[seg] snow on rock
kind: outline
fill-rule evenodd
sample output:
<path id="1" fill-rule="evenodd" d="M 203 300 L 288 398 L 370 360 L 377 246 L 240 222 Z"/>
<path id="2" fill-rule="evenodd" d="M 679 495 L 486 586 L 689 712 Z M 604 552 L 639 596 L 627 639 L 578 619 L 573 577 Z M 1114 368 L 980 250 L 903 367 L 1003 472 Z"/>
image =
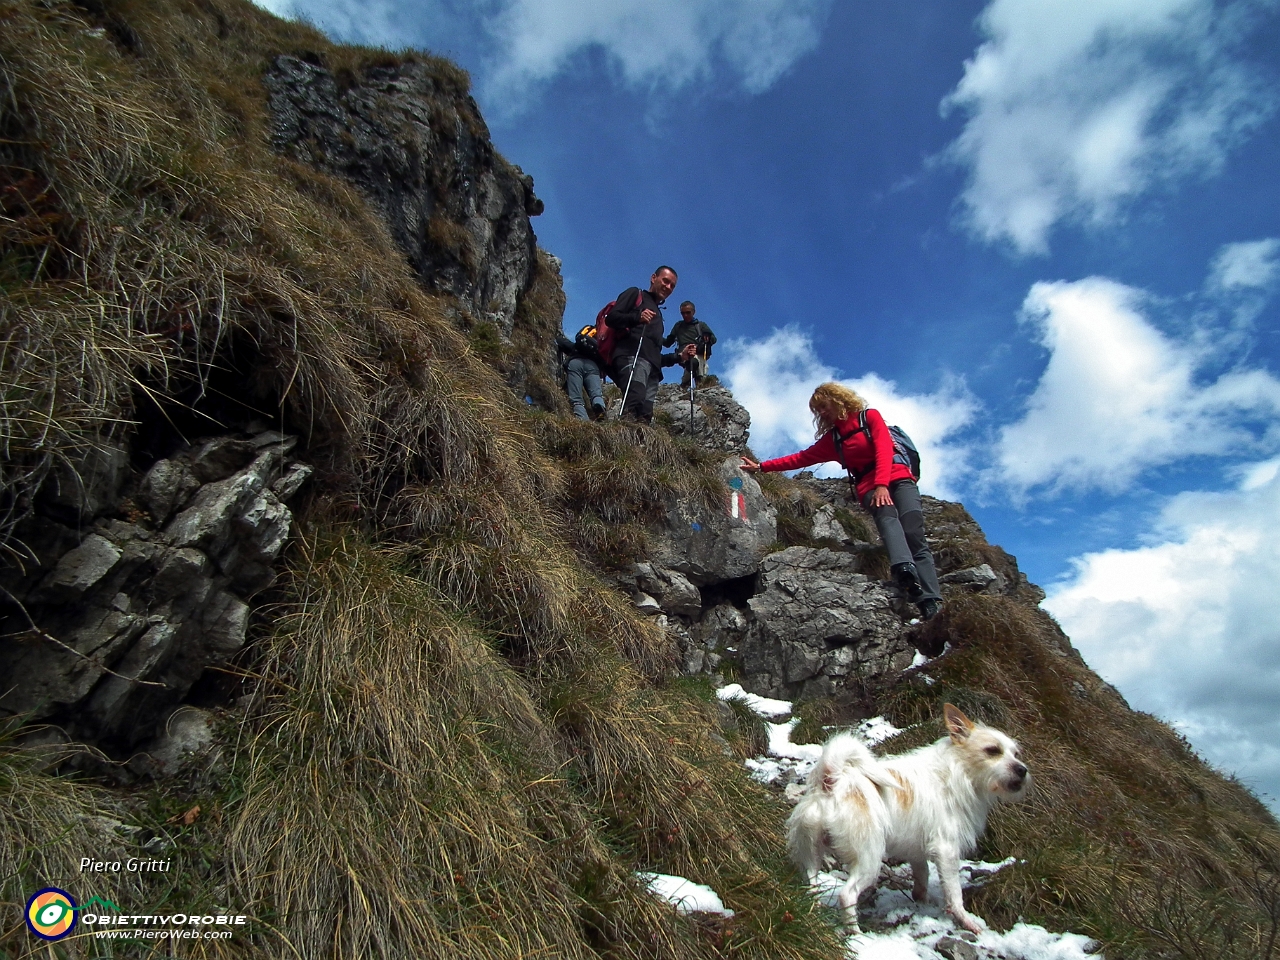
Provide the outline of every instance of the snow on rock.
<path id="1" fill-rule="evenodd" d="M 958 927 L 941 906 L 941 893 L 935 869 L 930 865 L 928 901 L 918 904 L 910 895 L 910 870 L 906 865 L 882 866 L 874 901 L 862 903 L 859 911 L 862 927 L 874 930 L 850 937 L 847 942 L 848 957 L 860 960 L 946 960 L 955 954 L 954 947 L 943 941 L 964 941 L 977 947 L 977 957 L 1010 960 L 1103 960 L 1095 940 L 1075 933 L 1054 933 L 1033 924 L 1018 923 L 1005 934 L 988 928 L 976 937 Z M 980 886 L 995 873 L 1018 862 L 1013 857 L 997 863 L 962 860 L 961 881 L 966 891 Z M 841 871 L 820 874 L 811 888 L 821 903 L 838 911 L 837 893 L 848 876 Z"/>
<path id="2" fill-rule="evenodd" d="M 732 683 L 715 691 L 717 698 L 723 701 L 738 700 L 744 703 L 747 707 L 760 716 L 767 719 L 777 719 L 791 715 L 793 706 L 790 701 L 777 700 L 764 697 L 746 692 L 740 684 Z"/>
<path id="3" fill-rule="evenodd" d="M 791 733 L 800 720 L 792 718 L 780 723 L 767 722 L 769 744 L 766 756 L 746 760 L 745 765 L 753 778 L 762 783 L 785 786 L 802 784 L 821 754 L 822 746 L 815 744 L 796 744 L 791 741 Z M 792 715 L 793 703 L 747 693 L 740 684 L 734 683 L 716 690 L 719 700 L 739 700 L 759 716 L 767 721 Z M 875 745 L 902 732 L 882 716 L 861 721 L 852 731 L 869 745 Z"/>
<path id="4" fill-rule="evenodd" d="M 696 912 L 719 914 L 728 917 L 734 916 L 734 911 L 725 907 L 718 894 L 708 886 L 694 883 L 684 878 L 668 875 L 642 872 L 636 875 L 645 884 L 650 892 L 672 904 L 679 913 L 686 914 Z"/>
<path id="5" fill-rule="evenodd" d="M 854 734 L 866 743 L 871 746 L 893 737 L 903 732 L 883 717 L 875 717 L 862 721 L 853 728 Z"/>

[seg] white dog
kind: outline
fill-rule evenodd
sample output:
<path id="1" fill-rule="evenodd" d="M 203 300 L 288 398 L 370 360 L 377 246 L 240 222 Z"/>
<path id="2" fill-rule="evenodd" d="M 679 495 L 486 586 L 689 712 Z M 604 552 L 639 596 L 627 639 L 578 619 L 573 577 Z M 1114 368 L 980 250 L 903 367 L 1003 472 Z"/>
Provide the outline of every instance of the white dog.
<path id="1" fill-rule="evenodd" d="M 793 861 L 813 880 L 829 854 L 846 867 L 850 876 L 838 894 L 850 928 L 858 932 L 858 897 L 877 881 L 881 860 L 911 863 L 914 898 L 922 902 L 927 894 L 928 861 L 935 863 L 947 911 L 966 929 L 980 933 L 982 921 L 964 910 L 959 875 L 960 856 L 973 850 L 995 803 L 1023 799 L 1031 779 L 1016 742 L 996 729 L 972 723 L 958 708 L 946 703 L 943 712 L 949 736 L 905 754 L 876 759 L 865 744 L 850 733 L 840 733 L 826 743 L 821 758 L 809 774 L 806 791 L 787 822 L 788 844 Z"/>

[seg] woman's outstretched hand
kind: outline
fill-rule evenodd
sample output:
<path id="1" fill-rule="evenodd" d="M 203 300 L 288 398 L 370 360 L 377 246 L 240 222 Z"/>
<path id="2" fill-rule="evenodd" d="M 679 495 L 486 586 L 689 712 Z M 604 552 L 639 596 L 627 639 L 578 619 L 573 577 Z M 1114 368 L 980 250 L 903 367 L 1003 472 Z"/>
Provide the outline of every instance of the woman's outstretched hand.
<path id="1" fill-rule="evenodd" d="M 884 507 L 893 505 L 893 501 L 888 489 L 886 486 L 876 486 L 873 490 L 870 501 L 870 506 L 874 508 Z"/>
<path id="2" fill-rule="evenodd" d="M 741 457 L 740 469 L 749 473 L 755 473 L 760 471 L 761 465 L 757 462 L 746 456 Z"/>

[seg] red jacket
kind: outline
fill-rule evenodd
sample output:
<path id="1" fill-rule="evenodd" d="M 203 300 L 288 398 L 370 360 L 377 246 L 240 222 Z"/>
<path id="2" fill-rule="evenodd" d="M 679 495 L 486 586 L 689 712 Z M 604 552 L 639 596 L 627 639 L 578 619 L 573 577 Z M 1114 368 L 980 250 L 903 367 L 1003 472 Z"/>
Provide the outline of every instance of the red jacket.
<path id="1" fill-rule="evenodd" d="M 879 411 L 867 408 L 866 418 L 872 434 L 870 443 L 860 428 L 858 414 L 854 412 L 837 426 L 843 440 L 844 463 L 858 476 L 857 493 L 860 499 L 877 486 L 887 486 L 897 480 L 914 480 L 909 467 L 894 461 L 894 445 L 886 425 Z M 763 462 L 760 469 L 767 472 L 788 471 L 830 461 L 840 462 L 835 446 L 834 431 L 827 431 L 811 446 L 801 452 Z"/>

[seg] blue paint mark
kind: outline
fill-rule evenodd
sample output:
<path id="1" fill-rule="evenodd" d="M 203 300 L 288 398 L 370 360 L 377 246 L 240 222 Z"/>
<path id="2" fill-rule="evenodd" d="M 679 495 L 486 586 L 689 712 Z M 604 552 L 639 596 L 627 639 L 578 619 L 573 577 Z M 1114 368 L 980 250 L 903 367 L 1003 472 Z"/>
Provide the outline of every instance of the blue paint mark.
<path id="1" fill-rule="evenodd" d="M 744 482 L 741 477 L 732 477 L 729 482 L 730 487 L 735 490 L 739 490 L 743 488 Z"/>
<path id="2" fill-rule="evenodd" d="M 700 523 L 696 522 L 691 522 L 691 528 L 694 532 L 698 532 L 702 529 Z"/>

